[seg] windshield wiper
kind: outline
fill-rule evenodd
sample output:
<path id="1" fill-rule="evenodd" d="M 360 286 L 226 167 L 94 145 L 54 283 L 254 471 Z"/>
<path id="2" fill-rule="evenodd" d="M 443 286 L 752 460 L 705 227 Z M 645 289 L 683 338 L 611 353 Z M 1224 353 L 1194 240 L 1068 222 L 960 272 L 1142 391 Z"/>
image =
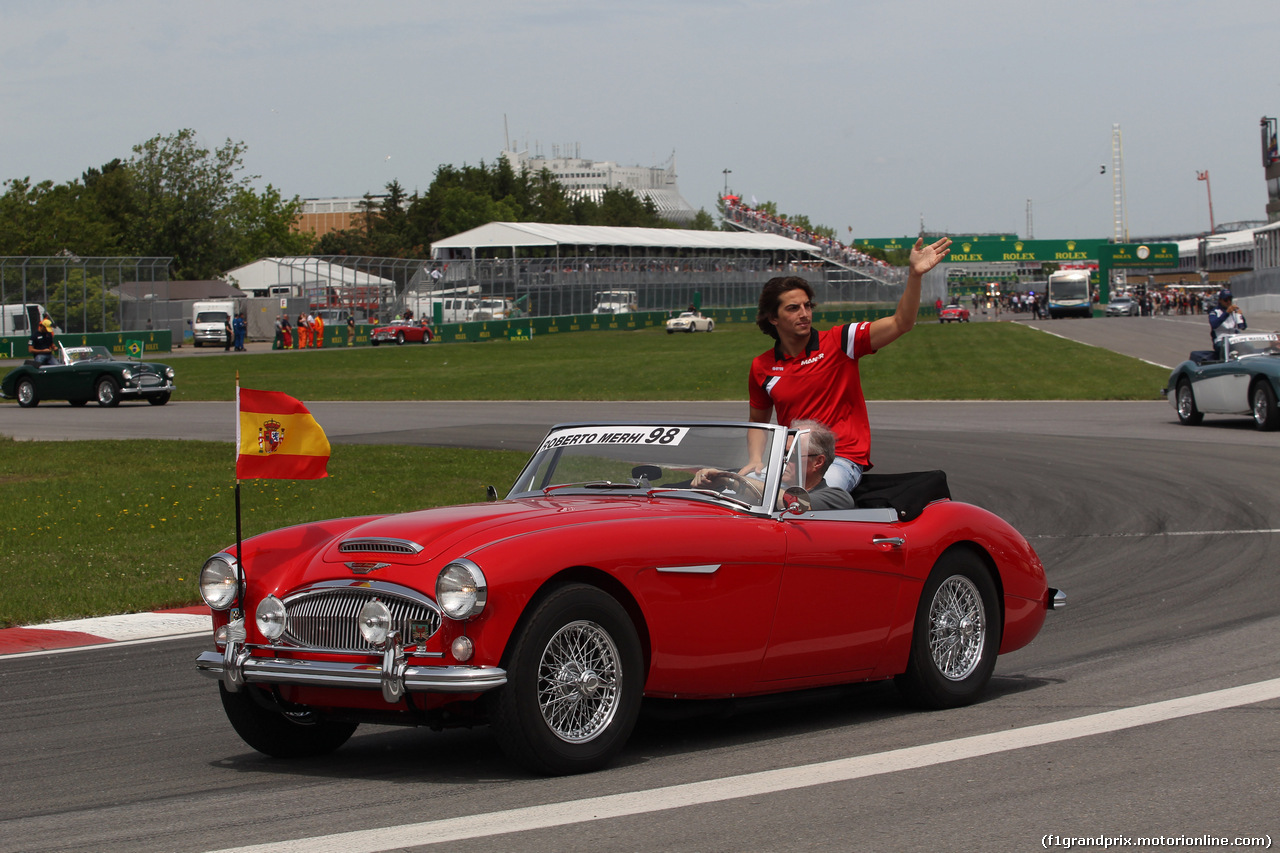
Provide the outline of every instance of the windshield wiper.
<path id="1" fill-rule="evenodd" d="M 635 480 L 624 482 L 616 482 L 604 480 L 579 483 L 564 483 L 547 486 L 542 489 L 544 494 L 549 494 L 553 491 L 569 488 L 608 490 L 634 490 L 643 488 L 642 482 Z"/>

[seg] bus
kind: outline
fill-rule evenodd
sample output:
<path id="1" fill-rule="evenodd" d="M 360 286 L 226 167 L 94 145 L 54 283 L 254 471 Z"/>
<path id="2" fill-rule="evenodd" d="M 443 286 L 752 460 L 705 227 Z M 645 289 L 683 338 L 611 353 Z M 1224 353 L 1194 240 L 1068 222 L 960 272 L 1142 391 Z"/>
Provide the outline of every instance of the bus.
<path id="1" fill-rule="evenodd" d="M 1048 313 L 1051 319 L 1069 316 L 1091 317 L 1093 292 L 1090 270 L 1061 270 L 1050 274 L 1047 284 Z"/>

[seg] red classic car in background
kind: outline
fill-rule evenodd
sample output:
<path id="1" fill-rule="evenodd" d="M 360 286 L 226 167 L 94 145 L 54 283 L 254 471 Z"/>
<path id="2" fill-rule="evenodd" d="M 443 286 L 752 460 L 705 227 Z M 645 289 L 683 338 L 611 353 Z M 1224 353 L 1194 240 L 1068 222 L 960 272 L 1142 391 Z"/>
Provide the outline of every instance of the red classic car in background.
<path id="1" fill-rule="evenodd" d="M 340 747 L 362 721 L 438 727 L 488 723 L 511 758 L 539 773 L 570 773 L 600 768 L 625 747 L 644 697 L 695 699 L 753 695 L 892 678 L 916 704 L 934 709 L 964 705 L 980 698 L 1000 654 L 1030 643 L 1063 594 L 1047 586 L 1042 564 L 1022 535 L 984 509 L 949 500 L 943 474 L 866 476 L 855 509 L 815 511 L 793 473 L 804 468 L 804 442 L 788 442 L 788 428 L 757 423 L 563 424 L 550 431 L 503 500 L 387 516 L 320 521 L 260 535 L 208 559 L 200 574 L 201 594 L 214 613 L 214 649 L 198 655 L 197 670 L 218 680 L 222 703 L 233 728 L 253 748 L 275 756 L 314 756 Z M 764 448 L 765 473 L 759 478 L 739 476 L 752 446 Z M 718 488 L 693 486 L 696 471 L 719 468 Z"/>
<path id="2" fill-rule="evenodd" d="M 435 335 L 426 321 L 396 319 L 385 325 L 376 326 L 370 333 L 370 342 L 374 347 L 386 342 L 392 342 L 400 346 L 406 342 L 415 343 L 429 343 Z"/>
<path id="3" fill-rule="evenodd" d="M 939 323 L 952 322 L 970 322 L 970 313 L 969 309 L 957 303 L 945 305 L 939 314 Z"/>

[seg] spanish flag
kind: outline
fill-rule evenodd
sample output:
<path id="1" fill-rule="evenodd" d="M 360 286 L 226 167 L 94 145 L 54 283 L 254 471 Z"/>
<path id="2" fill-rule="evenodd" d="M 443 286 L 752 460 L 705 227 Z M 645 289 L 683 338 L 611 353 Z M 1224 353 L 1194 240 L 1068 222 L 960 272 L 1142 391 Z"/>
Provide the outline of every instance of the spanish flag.
<path id="1" fill-rule="evenodd" d="M 326 467 L 330 452 L 330 445 L 324 432 L 303 403 L 283 393 L 248 389 L 237 387 L 237 479 L 315 479 L 328 477 Z"/>

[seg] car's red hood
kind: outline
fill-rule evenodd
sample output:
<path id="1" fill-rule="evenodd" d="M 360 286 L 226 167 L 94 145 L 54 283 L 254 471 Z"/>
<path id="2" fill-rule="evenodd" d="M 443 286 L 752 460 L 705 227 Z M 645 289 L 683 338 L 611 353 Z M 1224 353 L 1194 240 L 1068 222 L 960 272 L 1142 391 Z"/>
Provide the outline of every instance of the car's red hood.
<path id="1" fill-rule="evenodd" d="M 375 561 L 408 566 L 422 565 L 447 554 L 452 559 L 502 539 L 548 528 L 597 521 L 604 517 L 647 513 L 707 511 L 685 501 L 653 503 L 641 498 L 622 498 L 612 499 L 563 497 L 529 499 L 438 508 L 379 518 L 361 523 L 333 539 L 323 550 L 321 559 L 323 563 L 338 564 L 354 561 Z M 415 553 L 397 552 L 402 541 L 422 548 Z"/>

